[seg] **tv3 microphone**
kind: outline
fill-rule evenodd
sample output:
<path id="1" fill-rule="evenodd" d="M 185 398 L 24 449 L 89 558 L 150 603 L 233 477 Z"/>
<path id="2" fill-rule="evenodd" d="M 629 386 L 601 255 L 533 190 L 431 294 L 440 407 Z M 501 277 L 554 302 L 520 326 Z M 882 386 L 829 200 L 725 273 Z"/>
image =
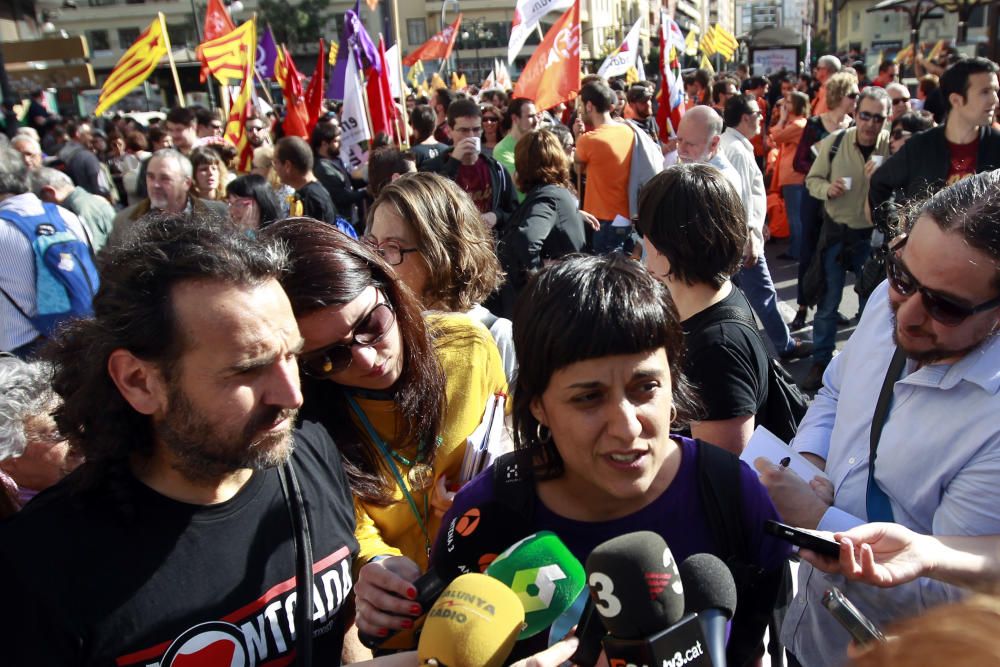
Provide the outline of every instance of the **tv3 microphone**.
<path id="1" fill-rule="evenodd" d="M 495 501 L 488 501 L 467 510 L 441 527 L 436 540 L 428 570 L 412 583 L 418 594 L 414 601 L 425 612 L 430 608 L 438 597 L 455 578 L 465 573 L 482 573 L 491 562 L 514 541 L 524 535 L 523 531 L 515 532 L 514 527 L 520 525 L 521 517 L 503 504 Z M 392 632 L 385 638 L 359 632 L 359 639 L 367 648 L 400 649 L 413 649 L 417 644 L 418 625 L 410 630 Z"/>
<path id="2" fill-rule="evenodd" d="M 646 530 L 613 538 L 595 548 L 587 560 L 587 579 L 596 609 L 608 633 L 602 642 L 610 667 L 713 667 L 707 652 L 707 643 L 696 615 L 684 613 L 684 592 L 677 566 L 667 545 L 658 534 Z"/>

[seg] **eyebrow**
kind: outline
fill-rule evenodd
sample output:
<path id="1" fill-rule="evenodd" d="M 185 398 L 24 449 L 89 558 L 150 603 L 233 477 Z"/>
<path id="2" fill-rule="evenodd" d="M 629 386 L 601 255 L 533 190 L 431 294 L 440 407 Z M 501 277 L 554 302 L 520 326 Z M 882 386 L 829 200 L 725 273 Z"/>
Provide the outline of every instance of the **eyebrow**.
<path id="1" fill-rule="evenodd" d="M 933 293 L 946 298 L 959 305 L 964 305 L 969 307 L 973 307 L 973 302 L 965 298 L 946 291 L 933 288 L 927 286 L 917 278 L 905 263 L 901 255 L 899 255 L 898 260 L 905 270 L 911 277 L 915 281 L 919 283 L 920 287 Z"/>
<path id="2" fill-rule="evenodd" d="M 660 379 L 663 375 L 662 370 L 647 370 L 639 369 L 629 378 L 629 382 L 642 379 Z M 591 381 L 583 381 L 567 385 L 567 389 L 587 389 L 601 386 L 605 383 L 595 380 Z"/>
<path id="3" fill-rule="evenodd" d="M 230 367 L 229 370 L 234 373 L 241 373 L 265 367 L 273 363 L 279 355 L 276 353 L 266 355 L 252 358 L 240 361 Z M 296 343 L 289 348 L 289 352 L 296 356 L 300 355 L 305 346 L 305 339 L 300 337 Z"/>

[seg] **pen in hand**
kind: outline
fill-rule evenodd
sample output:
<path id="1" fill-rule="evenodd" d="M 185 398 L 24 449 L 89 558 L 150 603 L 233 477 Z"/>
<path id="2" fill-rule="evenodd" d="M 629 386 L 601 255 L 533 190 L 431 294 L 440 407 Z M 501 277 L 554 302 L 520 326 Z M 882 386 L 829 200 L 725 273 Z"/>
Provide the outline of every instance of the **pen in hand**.
<path id="1" fill-rule="evenodd" d="M 791 461 L 791 457 L 785 457 L 780 460 L 779 465 L 781 468 L 785 469 L 789 467 Z"/>

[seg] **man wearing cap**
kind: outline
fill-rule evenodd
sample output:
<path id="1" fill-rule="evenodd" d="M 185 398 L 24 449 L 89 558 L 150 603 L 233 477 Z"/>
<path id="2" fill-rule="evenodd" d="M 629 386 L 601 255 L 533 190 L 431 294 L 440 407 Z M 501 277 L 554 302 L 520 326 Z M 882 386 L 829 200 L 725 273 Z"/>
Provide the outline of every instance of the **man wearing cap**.
<path id="1" fill-rule="evenodd" d="M 649 134 L 654 141 L 659 145 L 659 129 L 652 108 L 652 93 L 648 86 L 641 84 L 634 84 L 627 92 L 626 98 L 627 102 L 626 117 L 630 119 Z"/>

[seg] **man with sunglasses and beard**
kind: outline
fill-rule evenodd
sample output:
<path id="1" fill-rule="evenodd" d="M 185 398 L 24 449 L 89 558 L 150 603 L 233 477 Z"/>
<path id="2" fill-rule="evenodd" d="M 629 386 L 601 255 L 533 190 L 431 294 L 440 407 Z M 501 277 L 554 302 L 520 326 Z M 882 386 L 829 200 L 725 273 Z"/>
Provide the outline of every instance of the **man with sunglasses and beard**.
<path id="1" fill-rule="evenodd" d="M 814 323 L 812 366 L 801 387 L 813 392 L 822 386 L 823 373 L 835 351 L 839 307 L 848 270 L 859 275 L 871 251 L 872 226 L 866 215 L 865 206 L 868 190 L 868 176 L 878 159 L 885 159 L 889 152 L 889 134 L 885 124 L 891 111 L 890 98 L 883 88 L 869 87 L 860 92 L 856 105 L 855 126 L 829 135 L 817 145 L 818 154 L 805 180 L 809 193 L 823 203 L 823 220 L 813 265 L 818 261 L 824 277 L 825 289 L 817 307 Z M 865 304 L 862 298 L 858 311 L 863 311 Z"/>
<path id="2" fill-rule="evenodd" d="M 55 370 L 52 384 L 64 403 L 55 416 L 59 428 L 86 461 L 72 476 L 38 496 L 0 530 L 0 584 L 8 601 L 0 612 L 4 663 L 14 665 L 256 664 L 299 656 L 298 635 L 310 636 L 315 664 L 339 664 L 347 619 L 343 607 L 352 586 L 352 558 L 359 548 L 354 536 L 353 503 L 338 452 L 326 431 L 308 422 L 293 430 L 301 400 L 296 358 L 304 342 L 277 276 L 287 269 L 289 257 L 276 245 L 248 239 L 237 230 L 218 224 L 172 216 L 143 222 L 120 246 L 106 251 L 101 266 L 102 286 L 94 300 L 95 317 L 68 325 L 51 349 Z M 296 554 L 311 534 L 312 605 L 301 607 L 313 619 L 309 635 L 302 634 L 306 619 L 297 615 Z M 305 519 L 309 533 L 297 527 Z"/>
<path id="3" fill-rule="evenodd" d="M 1000 328 L 1000 171 L 974 175 L 935 194 L 906 216 L 905 232 L 890 242 L 886 280 L 873 293 L 856 332 L 826 370 L 822 387 L 799 428 L 793 447 L 826 471 L 830 481 L 806 480 L 761 458 L 754 462 L 774 502 L 787 524 L 836 533 L 867 522 L 890 521 L 918 532 L 941 535 L 1000 535 L 1000 512 L 995 491 L 1000 469 L 1000 339 L 995 334 Z M 782 640 L 800 664 L 808 667 L 842 663 L 850 637 L 820 605 L 823 592 L 835 585 L 878 626 L 957 597 L 959 593 L 948 585 L 922 578 L 887 590 L 829 575 L 802 562 L 797 593 L 782 628 Z"/>

